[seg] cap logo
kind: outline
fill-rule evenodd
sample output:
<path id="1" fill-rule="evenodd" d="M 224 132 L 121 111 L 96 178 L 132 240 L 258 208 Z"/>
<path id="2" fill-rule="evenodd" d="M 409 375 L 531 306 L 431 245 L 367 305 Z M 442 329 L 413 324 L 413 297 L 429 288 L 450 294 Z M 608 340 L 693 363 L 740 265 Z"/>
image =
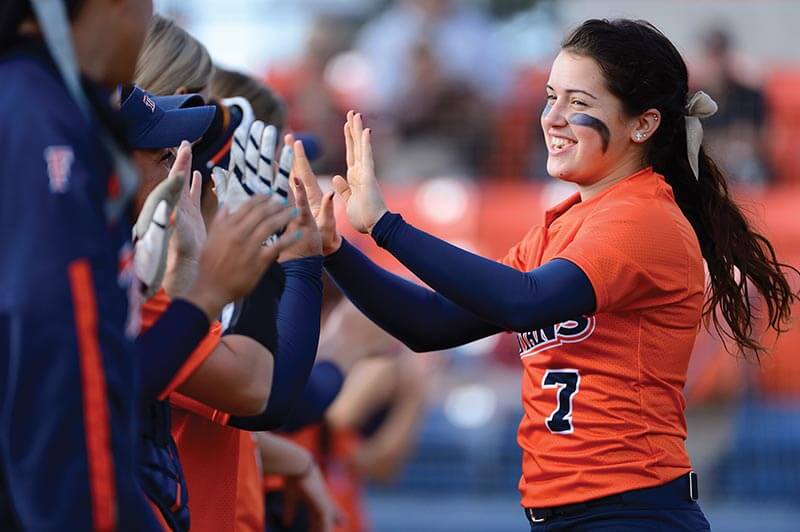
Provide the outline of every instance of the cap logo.
<path id="1" fill-rule="evenodd" d="M 155 112 L 156 106 L 155 102 L 149 96 L 145 94 L 143 97 L 143 102 L 147 108 L 149 108 L 151 112 Z"/>
<path id="2" fill-rule="evenodd" d="M 44 151 L 44 156 L 47 166 L 50 191 L 54 193 L 63 193 L 68 190 L 72 164 L 74 159 L 74 154 L 71 146 L 49 146 Z"/>

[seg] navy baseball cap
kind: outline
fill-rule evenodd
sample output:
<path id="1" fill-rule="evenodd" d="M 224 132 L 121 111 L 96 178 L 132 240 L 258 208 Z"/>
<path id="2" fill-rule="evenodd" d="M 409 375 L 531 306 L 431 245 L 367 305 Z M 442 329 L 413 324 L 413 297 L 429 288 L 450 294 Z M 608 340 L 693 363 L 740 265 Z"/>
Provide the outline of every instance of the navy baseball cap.
<path id="1" fill-rule="evenodd" d="M 205 106 L 201 96 L 195 94 L 157 97 L 150 94 L 135 86 L 123 90 L 119 116 L 123 125 L 123 131 L 130 147 L 134 149 L 154 149 L 176 147 L 184 140 L 195 142 L 203 136 L 214 118 L 215 110 L 213 106 Z"/>

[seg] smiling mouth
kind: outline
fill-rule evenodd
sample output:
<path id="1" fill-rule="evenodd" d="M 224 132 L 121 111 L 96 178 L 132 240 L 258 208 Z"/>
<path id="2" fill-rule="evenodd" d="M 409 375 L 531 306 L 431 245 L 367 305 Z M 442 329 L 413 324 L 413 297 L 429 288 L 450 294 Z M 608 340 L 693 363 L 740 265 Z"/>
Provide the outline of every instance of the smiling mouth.
<path id="1" fill-rule="evenodd" d="M 570 148 L 576 144 L 576 141 L 562 137 L 551 137 L 549 145 L 550 153 L 555 154 L 560 153 Z"/>

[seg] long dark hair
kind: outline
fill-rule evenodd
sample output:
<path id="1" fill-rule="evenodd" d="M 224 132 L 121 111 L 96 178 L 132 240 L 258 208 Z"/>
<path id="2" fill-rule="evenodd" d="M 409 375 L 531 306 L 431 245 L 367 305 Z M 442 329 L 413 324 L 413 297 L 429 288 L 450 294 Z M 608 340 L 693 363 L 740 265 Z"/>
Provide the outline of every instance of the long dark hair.
<path id="1" fill-rule="evenodd" d="M 754 354 L 758 358 L 766 349 L 752 334 L 757 317 L 749 289 L 754 286 L 766 304 L 766 326 L 782 333 L 790 317 L 790 306 L 798 296 L 792 290 L 783 270 L 788 269 L 800 274 L 797 269 L 779 262 L 771 243 L 751 227 L 740 209 L 730 196 L 724 174 L 701 147 L 699 158 L 699 179 L 695 179 L 687 158 L 685 111 L 688 93 L 688 74 L 686 64 L 675 46 L 657 29 L 648 22 L 623 19 L 611 20 L 592 19 L 585 22 L 568 36 L 561 45 L 562 50 L 591 58 L 599 65 L 611 93 L 621 100 L 625 113 L 634 117 L 653 107 L 661 112 L 661 125 L 647 144 L 646 161 L 671 184 L 678 205 L 695 230 L 711 278 L 703 311 L 707 326 L 711 321 L 722 338 L 732 339 L 743 355 Z"/>

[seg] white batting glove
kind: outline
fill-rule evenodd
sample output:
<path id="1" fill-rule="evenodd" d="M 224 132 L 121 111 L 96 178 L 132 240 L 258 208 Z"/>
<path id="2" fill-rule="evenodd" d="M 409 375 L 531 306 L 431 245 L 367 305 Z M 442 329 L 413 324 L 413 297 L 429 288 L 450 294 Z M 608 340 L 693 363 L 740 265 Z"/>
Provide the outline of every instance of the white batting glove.
<path id="1" fill-rule="evenodd" d="M 284 146 L 275 178 L 274 161 L 277 145 L 277 128 L 257 120 L 252 121 L 252 109 L 245 99 L 237 97 L 223 100 L 224 105 L 235 105 L 242 109 L 244 118 L 234 133 L 231 149 L 229 166 L 227 170 L 218 167 L 212 168 L 212 177 L 214 181 L 219 205 L 224 206 L 232 213 L 252 195 L 268 195 L 274 193 L 279 200 L 288 201 L 289 177 L 293 160 L 293 153 L 290 146 Z"/>
<path id="2" fill-rule="evenodd" d="M 140 293 L 147 299 L 156 293 L 161 286 L 166 266 L 169 240 L 173 229 L 172 216 L 180 198 L 184 176 L 180 174 L 175 174 L 158 184 L 147 197 L 132 231 L 132 239 L 134 247 L 134 271 L 138 281 Z"/>

